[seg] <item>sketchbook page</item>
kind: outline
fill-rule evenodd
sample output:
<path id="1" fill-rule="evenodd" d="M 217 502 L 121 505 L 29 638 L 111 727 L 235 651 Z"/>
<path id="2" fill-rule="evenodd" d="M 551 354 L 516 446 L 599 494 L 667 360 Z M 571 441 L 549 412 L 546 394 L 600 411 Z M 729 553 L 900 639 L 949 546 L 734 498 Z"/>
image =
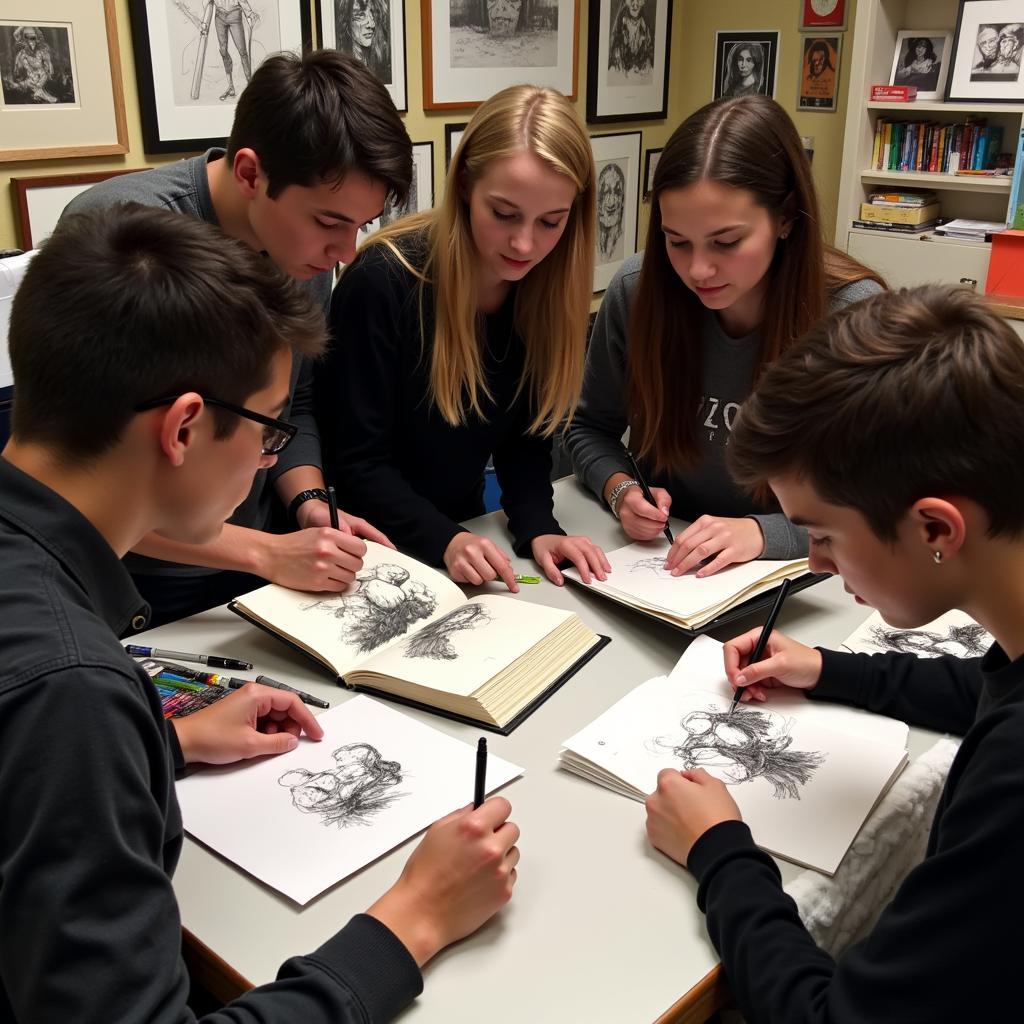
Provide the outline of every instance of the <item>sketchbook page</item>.
<path id="1" fill-rule="evenodd" d="M 460 696 L 469 696 L 574 616 L 572 612 L 505 597 L 486 595 L 467 602 L 407 636 L 362 664 L 360 670 L 379 674 Z"/>
<path id="2" fill-rule="evenodd" d="M 798 691 L 770 689 L 766 703 L 753 702 L 752 707 L 764 708 L 799 719 L 807 719 L 820 726 L 845 732 L 884 744 L 906 748 L 910 729 L 904 722 L 866 710 L 828 702 L 810 700 Z M 733 692 L 724 670 L 723 644 L 706 635 L 695 639 L 686 649 L 668 677 L 678 685 L 710 691 L 731 701 Z"/>
<path id="3" fill-rule="evenodd" d="M 358 696 L 317 716 L 326 733 L 320 743 L 302 739 L 296 749 L 280 756 L 199 771 L 176 783 L 186 831 L 193 837 L 301 905 L 472 799 L 477 749 L 452 738 L 366 696 Z M 490 755 L 487 764 L 487 786 L 490 793 L 522 774 L 522 768 Z"/>
<path id="4" fill-rule="evenodd" d="M 876 611 L 842 643 L 841 648 L 849 652 L 871 654 L 891 652 L 913 653 L 921 657 L 931 658 L 946 655 L 966 658 L 983 656 L 994 642 L 992 635 L 965 613 L 955 609 L 933 621 L 915 629 L 902 629 L 890 626 Z"/>
<path id="5" fill-rule="evenodd" d="M 906 761 L 905 749 L 874 742 L 770 710 L 741 706 L 730 716 L 730 700 L 714 690 L 692 688 L 663 677 L 643 684 L 565 743 L 564 767 L 570 770 L 584 758 L 583 774 L 606 773 L 626 783 L 635 799 L 641 800 L 655 789 L 658 772 L 665 768 L 703 768 L 726 783 L 758 845 L 775 855 L 833 874 L 877 799 Z"/>
<path id="6" fill-rule="evenodd" d="M 345 592 L 334 594 L 298 592 L 272 584 L 240 597 L 235 603 L 256 618 L 321 658 L 341 677 L 379 649 L 395 643 L 420 628 L 440 618 L 465 601 L 463 593 L 447 577 L 404 554 L 369 541 L 363 568 Z"/>

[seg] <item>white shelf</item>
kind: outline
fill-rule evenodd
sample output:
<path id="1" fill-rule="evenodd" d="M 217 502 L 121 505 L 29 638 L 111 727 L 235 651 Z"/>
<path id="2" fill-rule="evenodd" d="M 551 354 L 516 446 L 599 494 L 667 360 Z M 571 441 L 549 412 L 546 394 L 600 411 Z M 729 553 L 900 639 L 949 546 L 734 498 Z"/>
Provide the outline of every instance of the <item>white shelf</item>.
<path id="1" fill-rule="evenodd" d="M 938 235 L 931 231 L 926 231 L 918 233 L 910 232 L 891 232 L 851 227 L 848 233 L 862 236 L 875 237 L 883 236 L 888 240 L 923 242 L 933 243 L 944 246 L 986 246 L 991 249 L 991 241 L 953 238 Z"/>
<path id="2" fill-rule="evenodd" d="M 1010 176 L 957 175 L 934 172 L 889 171 L 885 170 L 869 169 L 861 172 L 860 176 L 861 182 L 891 184 L 898 183 L 904 186 L 925 186 L 942 189 L 962 189 L 968 191 L 1008 194 L 1011 188 L 1012 180 Z"/>
<path id="3" fill-rule="evenodd" d="M 908 103 L 873 101 L 865 104 L 865 108 L 870 111 L 895 111 L 911 113 L 915 111 L 932 113 L 975 114 L 992 115 L 1001 113 L 1019 116 L 1024 110 L 1024 104 L 987 104 L 983 102 L 974 104 L 958 102 L 916 101 Z"/>

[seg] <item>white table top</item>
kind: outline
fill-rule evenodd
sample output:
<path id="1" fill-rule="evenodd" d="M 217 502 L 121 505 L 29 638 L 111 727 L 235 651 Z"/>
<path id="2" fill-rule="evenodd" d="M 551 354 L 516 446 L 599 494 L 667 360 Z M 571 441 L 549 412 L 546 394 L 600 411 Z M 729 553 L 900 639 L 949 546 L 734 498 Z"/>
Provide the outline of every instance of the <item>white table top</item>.
<path id="1" fill-rule="evenodd" d="M 425 969 L 425 994 L 401 1016 L 403 1021 L 477 1022 L 484 1007 L 491 1022 L 541 1021 L 563 1016 L 590 1023 L 654 1020 L 707 975 L 718 962 L 696 905 L 694 878 L 651 848 L 644 835 L 644 806 L 555 768 L 559 745 L 641 681 L 669 672 L 689 641 L 677 631 L 575 587 L 558 588 L 546 581 L 521 587 L 522 599 L 575 610 L 591 628 L 612 637 L 612 642 L 509 737 L 489 735 L 490 751 L 525 767 L 525 775 L 504 790 L 522 831 L 519 879 L 511 903 L 478 933 L 437 957 Z M 312 950 L 373 901 L 395 880 L 415 838 L 301 909 L 188 838 L 174 881 L 185 928 L 254 985 L 272 980 L 285 958 Z M 235 656 L 254 662 L 259 671 L 337 703 L 351 697 L 290 649 L 222 608 L 141 634 L 137 643 Z M 834 578 L 790 597 L 778 626 L 806 643 L 837 644 L 868 616 Z M 628 542 L 616 522 L 570 478 L 556 484 L 556 513 L 568 533 L 586 533 L 609 550 Z M 418 711 L 399 708 L 438 729 L 473 743 L 479 730 Z M 511 550 L 500 512 L 474 521 L 471 528 Z M 934 734 L 911 730 L 912 758 L 932 744 Z M 756 619 L 735 623 L 716 638 L 724 640 L 758 623 Z M 517 571 L 535 573 L 533 562 L 516 560 Z M 800 869 L 780 861 L 786 881 Z"/>

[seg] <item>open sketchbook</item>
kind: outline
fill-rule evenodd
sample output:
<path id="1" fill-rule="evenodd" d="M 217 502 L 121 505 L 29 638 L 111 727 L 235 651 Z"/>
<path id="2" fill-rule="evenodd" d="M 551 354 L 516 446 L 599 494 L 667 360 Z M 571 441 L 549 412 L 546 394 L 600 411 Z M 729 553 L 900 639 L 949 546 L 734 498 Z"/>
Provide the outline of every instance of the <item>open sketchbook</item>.
<path id="1" fill-rule="evenodd" d="M 473 801 L 476 747 L 456 740 L 370 698 L 358 696 L 317 716 L 325 734 L 319 743 L 303 738 L 295 749 L 283 755 L 200 770 L 179 781 L 176 787 L 185 829 L 193 837 L 299 904 L 304 904 L 454 810 Z M 490 793 L 522 774 L 521 768 L 492 755 L 487 762 L 487 786 Z"/>
<path id="2" fill-rule="evenodd" d="M 446 576 L 405 555 L 371 542 L 356 582 L 341 594 L 309 594 L 269 585 L 236 599 L 229 607 L 244 618 L 292 644 L 328 668 L 342 684 L 508 733 L 607 641 L 586 627 L 574 613 L 530 603 L 522 599 L 486 595 L 469 600 Z"/>
<path id="3" fill-rule="evenodd" d="M 723 623 L 732 617 L 727 613 L 744 605 L 744 613 L 757 607 L 753 600 L 765 594 L 764 600 L 771 601 L 771 593 L 787 578 L 797 581 L 795 589 L 801 589 L 824 578 L 808 573 L 808 559 L 783 560 L 758 560 L 731 566 L 709 577 L 699 578 L 692 573 L 676 577 L 663 568 L 670 546 L 667 539 L 660 539 L 647 542 L 635 542 L 607 554 L 612 570 L 605 582 L 595 580 L 586 588 L 691 633 Z M 581 584 L 578 571 L 571 567 L 564 572 L 566 577 Z"/>
<path id="4" fill-rule="evenodd" d="M 657 775 L 663 768 L 702 768 L 726 782 L 757 844 L 768 852 L 832 875 L 874 805 L 906 765 L 908 728 L 903 722 L 840 706 L 808 701 L 803 695 L 772 692 L 768 703 L 740 704 L 730 717 L 732 693 L 723 668 L 722 644 L 703 636 L 691 643 L 671 675 L 646 681 L 564 744 L 559 756 L 560 767 L 641 802 L 656 788 Z"/>
<path id="5" fill-rule="evenodd" d="M 964 612 L 954 610 L 927 624 L 915 629 L 906 629 L 890 626 L 877 611 L 867 618 L 841 645 L 847 652 L 872 654 L 890 652 L 912 653 L 922 657 L 936 657 L 947 655 L 969 658 L 983 656 L 994 642 L 994 637 Z"/>

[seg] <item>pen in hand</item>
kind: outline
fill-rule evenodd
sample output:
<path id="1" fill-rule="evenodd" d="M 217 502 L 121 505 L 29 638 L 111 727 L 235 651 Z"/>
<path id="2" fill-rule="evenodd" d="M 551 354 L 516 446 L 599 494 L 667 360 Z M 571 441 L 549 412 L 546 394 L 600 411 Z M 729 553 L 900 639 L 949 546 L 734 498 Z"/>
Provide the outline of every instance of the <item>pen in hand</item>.
<path id="1" fill-rule="evenodd" d="M 328 486 L 327 489 L 330 520 L 330 524 L 333 529 L 339 530 L 339 520 L 336 493 L 333 486 Z"/>
<path id="2" fill-rule="evenodd" d="M 792 580 L 786 579 L 781 584 L 778 594 L 761 631 L 756 644 L 747 664 L 753 664 L 761 659 L 777 618 L 781 610 L 784 601 L 791 587 Z M 729 715 L 733 713 L 740 700 L 743 691 L 742 687 L 736 687 L 734 693 Z"/>
<path id="3" fill-rule="evenodd" d="M 478 741 L 476 757 L 476 765 L 473 809 L 478 808 L 484 800 L 486 791 L 487 742 L 482 736 Z"/>
<path id="4" fill-rule="evenodd" d="M 650 489 L 644 478 L 634 457 L 631 451 L 627 449 L 625 452 L 626 457 L 629 462 L 633 476 L 640 486 L 645 500 L 651 505 L 656 508 L 658 507 Z M 667 520 L 663 531 L 670 544 L 674 543 L 674 536 Z"/>

